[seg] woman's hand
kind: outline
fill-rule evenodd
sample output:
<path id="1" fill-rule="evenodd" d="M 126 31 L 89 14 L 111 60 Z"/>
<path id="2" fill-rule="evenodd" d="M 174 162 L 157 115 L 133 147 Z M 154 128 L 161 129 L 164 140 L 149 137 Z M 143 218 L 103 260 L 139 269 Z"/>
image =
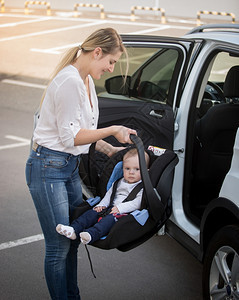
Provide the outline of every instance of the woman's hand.
<path id="1" fill-rule="evenodd" d="M 131 133 L 132 134 L 137 135 L 137 134 L 136 130 L 131 129 L 124 126 L 120 126 L 114 125 L 113 127 L 112 125 L 114 132 L 114 137 L 121 143 L 126 144 L 124 143 L 129 143 L 131 144 L 132 142 L 130 138 Z"/>
<path id="2" fill-rule="evenodd" d="M 137 134 L 136 130 L 131 129 L 124 126 L 113 125 L 108 127 L 97 129 L 89 129 L 81 128 L 76 135 L 75 139 L 74 140 L 74 145 L 76 146 L 90 144 L 101 140 L 112 135 L 121 143 L 123 144 L 128 143 L 133 143 L 130 139 L 130 135 L 132 134 L 137 135 Z"/>
<path id="3" fill-rule="evenodd" d="M 116 147 L 112 146 L 111 151 L 110 150 L 107 154 L 109 158 L 110 157 L 112 156 L 119 151 L 123 150 L 126 148 L 124 147 Z"/>
<path id="4" fill-rule="evenodd" d="M 113 155 L 119 151 L 123 150 L 124 149 L 126 148 L 124 147 L 115 147 L 112 145 L 102 140 L 98 141 L 97 141 L 95 149 L 100 152 L 101 152 L 105 154 L 109 157 L 113 156 Z"/>

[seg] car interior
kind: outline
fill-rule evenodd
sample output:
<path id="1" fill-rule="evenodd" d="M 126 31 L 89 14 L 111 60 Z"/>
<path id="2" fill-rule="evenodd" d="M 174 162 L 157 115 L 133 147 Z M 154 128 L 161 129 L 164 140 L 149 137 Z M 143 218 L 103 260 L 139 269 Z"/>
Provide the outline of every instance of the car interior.
<path id="1" fill-rule="evenodd" d="M 239 125 L 239 59 L 238 54 L 219 49 L 208 59 L 198 80 L 194 99 L 192 103 L 192 109 L 189 115 L 186 155 L 186 160 L 183 203 L 186 214 L 194 223 L 199 224 L 207 204 L 213 199 L 218 197 L 222 183 L 230 167 L 236 132 Z M 158 125 L 152 132 L 146 134 L 147 137 L 151 135 L 159 137 L 155 145 L 166 149 L 170 144 L 161 133 L 162 125 L 158 120 L 167 119 L 166 108 L 171 109 L 175 100 L 176 79 L 178 75 L 182 61 L 179 52 L 174 49 L 142 48 L 132 48 L 130 53 L 131 61 L 127 82 L 129 89 L 122 92 L 122 81 L 118 81 L 122 78 L 118 70 L 119 76 L 104 78 L 105 87 L 108 94 L 102 88 L 98 88 L 98 95 L 104 98 L 102 103 L 106 103 L 108 98 L 116 104 L 114 110 L 120 112 L 121 103 L 118 108 L 117 100 L 125 102 L 128 109 L 124 114 L 131 114 L 138 109 L 133 103 L 141 103 L 145 115 L 149 123 L 143 128 L 142 132 L 157 119 Z M 146 106 L 155 105 L 153 116 L 146 113 Z M 137 131 L 141 132 L 140 122 Z M 164 129 L 169 125 L 164 123 Z M 101 112 L 104 117 L 108 117 Z M 165 144 L 156 144 L 162 142 Z"/>
<path id="2" fill-rule="evenodd" d="M 222 183 L 226 175 L 230 168 L 236 132 L 239 126 L 239 65 L 232 65 L 226 73 L 224 81 L 209 81 L 205 90 L 201 104 L 197 111 L 197 118 L 195 124 L 194 146 L 193 153 L 191 173 L 191 182 L 189 195 L 190 207 L 190 214 L 194 214 L 195 220 L 200 220 L 207 204 L 213 199 L 218 197 Z M 217 73 L 213 67 L 210 74 Z M 236 58 L 232 57 L 231 63 L 235 63 Z"/>

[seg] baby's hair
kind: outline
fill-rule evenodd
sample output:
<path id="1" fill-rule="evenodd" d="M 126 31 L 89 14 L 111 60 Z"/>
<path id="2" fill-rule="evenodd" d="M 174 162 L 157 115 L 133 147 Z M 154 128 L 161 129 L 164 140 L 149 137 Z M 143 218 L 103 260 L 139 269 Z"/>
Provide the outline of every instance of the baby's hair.
<path id="1" fill-rule="evenodd" d="M 138 156 L 138 152 L 136 148 L 133 148 L 131 149 L 127 152 L 126 153 L 123 157 L 123 161 L 128 158 L 131 157 Z M 149 154 L 148 156 L 147 152 L 143 152 L 145 153 L 145 158 L 147 167 L 148 169 L 149 163 Z"/>

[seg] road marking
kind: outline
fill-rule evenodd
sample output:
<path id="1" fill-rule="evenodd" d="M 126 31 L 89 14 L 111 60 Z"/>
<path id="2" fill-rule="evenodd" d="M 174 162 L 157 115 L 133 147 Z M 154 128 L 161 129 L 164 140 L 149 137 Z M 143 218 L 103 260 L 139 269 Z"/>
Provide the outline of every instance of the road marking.
<path id="1" fill-rule="evenodd" d="M 187 24 L 193 24 L 195 27 L 196 21 L 197 20 L 192 20 L 178 19 L 168 18 L 167 21 L 170 22 L 180 23 Z"/>
<path id="2" fill-rule="evenodd" d="M 14 27 L 19 25 L 32 23 L 45 21 L 50 20 L 50 17 L 42 17 L 42 18 L 30 20 L 17 22 L 11 23 L 0 24 L 0 28 L 2 27 L 6 28 L 4 27 Z"/>
<path id="3" fill-rule="evenodd" d="M 4 79 L 0 82 L 4 83 L 9 84 L 22 86 L 35 88 L 44 89 L 48 86 L 47 85 L 43 85 L 39 84 L 30 83 L 22 81 L 14 80 L 6 79 Z"/>
<path id="4" fill-rule="evenodd" d="M 49 18 L 51 20 L 61 20 L 65 21 L 82 22 L 96 22 L 96 19 L 86 18 L 81 18 L 58 16 L 49 16 L 46 18 Z M 0 12 L 0 17 L 5 17 L 22 18 L 28 18 L 33 19 L 40 18 L 40 19 L 44 17 L 37 15 L 33 15 L 9 14 L 1 14 Z"/>
<path id="5" fill-rule="evenodd" d="M 60 54 L 63 52 L 58 50 L 68 49 L 72 47 L 78 46 L 78 45 L 82 43 L 80 42 L 78 43 L 70 44 L 58 47 L 51 48 L 45 49 L 31 48 L 30 51 L 43 53 L 56 54 Z"/>
<path id="6" fill-rule="evenodd" d="M 7 41 L 8 41 L 36 36 L 70 30 L 98 25 L 105 24 L 114 24 L 121 25 L 138 26 L 153 27 L 160 28 L 161 30 L 170 28 L 181 29 L 185 30 L 185 29 L 189 30 L 193 27 L 184 26 L 170 25 L 164 25 L 164 27 L 163 27 L 157 23 L 134 22 L 131 21 L 101 20 L 96 21 L 92 19 L 87 19 L 79 18 L 81 19 L 71 18 L 55 17 L 51 16 L 53 17 L 48 17 L 49 20 L 68 20 L 82 22 L 89 22 L 91 23 L 60 28 L 31 33 L 4 38 L 0 39 L 0 42 Z M 7 16 L 14 17 L 18 16 L 18 15 L 7 15 L 7 14 L 3 16 Z M 31 16 L 31 18 L 37 18 L 37 16 Z M 26 16 L 22 16 L 20 14 L 19 17 L 24 17 Z M 4 14 L 0 14 L 1 17 Z"/>
<path id="7" fill-rule="evenodd" d="M 160 26 L 156 28 L 152 28 L 138 31 L 132 32 L 129 34 L 143 34 L 151 32 L 159 31 L 164 30 L 171 28 L 171 26 L 161 26 L 160 28 Z"/>
<path id="8" fill-rule="evenodd" d="M 11 241 L 0 244 L 0 250 L 8 249 L 11 248 L 16 247 L 18 246 L 27 244 L 39 241 L 44 239 L 44 238 L 43 234 L 40 234 L 36 235 L 20 239 L 13 241 Z"/>
<path id="9" fill-rule="evenodd" d="M 156 31 L 160 31 L 170 29 L 172 28 L 185 30 L 186 29 L 190 30 L 191 28 L 183 26 L 160 25 L 157 25 L 145 23 L 138 23 L 140 24 L 132 23 L 134 24 L 126 22 L 123 24 L 132 26 L 137 25 L 151 27 L 153 28 L 151 28 L 133 32 L 127 33 L 128 34 L 140 34 L 151 33 Z M 74 47 L 81 43 L 80 42 L 78 43 L 71 44 L 60 46 L 61 47 L 47 48 L 44 49 L 40 48 L 31 48 L 30 51 L 48 54 L 54 54 L 58 55 L 63 53 L 62 52 L 61 50 L 68 49 L 72 47 Z M 119 24 L 118 23 L 120 22 L 116 22 L 112 21 L 111 23 Z M 108 21 L 104 21 L 107 23 L 108 23 Z M 123 23 L 121 21 L 120 24 L 121 24 Z M 154 26 L 156 26 L 157 27 L 152 27 Z"/>
<path id="10" fill-rule="evenodd" d="M 74 11 L 72 12 L 67 12 L 61 11 L 63 12 L 56 12 L 56 15 L 60 17 L 74 17 L 75 16 L 75 12 Z M 82 13 L 78 11 L 78 15 L 82 15 Z"/>
<path id="11" fill-rule="evenodd" d="M 49 16 L 45 18 L 47 18 L 55 20 L 63 20 L 74 21 L 79 22 L 77 21 L 86 22 L 95 22 L 95 19 L 87 18 L 75 18 L 74 16 L 74 12 L 58 12 L 57 11 L 56 16 Z M 17 18 L 15 17 L 22 18 L 31 18 L 33 19 L 38 18 L 43 18 L 42 16 L 36 15 L 31 14 L 27 15 L 22 14 L 0 13 L 0 16 L 10 17 Z M 183 19 L 171 18 L 167 18 L 168 22 L 178 23 L 193 24 L 195 25 L 196 21 L 195 19 Z M 107 14 L 108 18 L 117 19 L 131 19 L 131 15 L 123 15 Z M 139 20 L 143 19 L 138 16 L 134 17 Z M 136 23 L 131 21 L 130 20 L 130 24 L 133 25 Z M 112 22 L 112 20 L 106 20 L 108 23 Z M 24 12 L 24 10 L 19 9 L 19 12 Z M 158 23 L 157 24 L 150 24 L 154 26 L 158 26 Z M 145 23 L 141 22 L 141 24 L 149 24 L 151 23 Z M 78 15 L 82 13 L 78 11 Z"/>
<path id="12" fill-rule="evenodd" d="M 109 18 L 118 19 L 129 19 L 130 20 L 131 19 L 131 15 L 121 15 L 107 14 L 108 19 Z M 139 19 L 139 17 L 137 16 L 135 16 L 135 19 Z"/>
<path id="13" fill-rule="evenodd" d="M 86 24 L 82 24 L 73 26 L 59 28 L 50 30 L 46 30 L 38 32 L 36 32 L 20 35 L 9 37 L 4 38 L 0 39 L 0 42 L 2 42 L 14 40 L 36 36 L 44 35 L 53 33 L 66 31 L 76 29 L 87 27 L 96 26 L 107 23 L 107 21 L 97 21 L 95 22 Z"/>
<path id="14" fill-rule="evenodd" d="M 11 9 L 10 8 L 10 12 L 17 13 L 23 13 L 24 15 L 25 11 L 25 7 L 24 9 L 19 8 L 13 9 L 15 8 Z M 34 10 L 28 10 L 28 12 L 29 14 L 34 12 Z M 27 14 L 26 16 L 28 16 Z"/>
<path id="15" fill-rule="evenodd" d="M 23 143 L 29 142 L 29 139 L 27 139 L 15 136 L 11 135 L 7 135 L 4 137 L 10 139 L 15 140 L 21 142 L 25 142 Z"/>
<path id="16" fill-rule="evenodd" d="M 13 148 L 25 146 L 30 145 L 30 142 L 32 142 L 28 139 L 23 138 L 11 135 L 6 135 L 5 138 L 17 141 L 20 143 L 16 143 L 0 146 L 0 150 L 10 149 Z"/>
<path id="17" fill-rule="evenodd" d="M 33 19 L 38 18 L 42 18 L 42 16 L 36 15 L 31 15 L 17 14 L 1 13 L 0 12 L 0 17 L 6 17 L 21 18 L 29 18 Z"/>

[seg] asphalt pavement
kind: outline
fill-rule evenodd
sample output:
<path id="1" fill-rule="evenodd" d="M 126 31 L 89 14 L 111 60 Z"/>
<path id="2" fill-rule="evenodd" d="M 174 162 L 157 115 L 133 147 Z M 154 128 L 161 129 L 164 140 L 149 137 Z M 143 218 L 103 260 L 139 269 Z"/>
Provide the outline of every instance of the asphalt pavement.
<path id="1" fill-rule="evenodd" d="M 26 160 L 28 156 L 33 123 L 33 114 L 37 108 L 47 80 L 66 48 L 80 42 L 91 32 L 100 26 L 112 26 L 122 33 L 130 33 L 170 35 L 179 36 L 190 30 L 195 24 L 174 22 L 164 25 L 154 19 L 147 18 L 139 19 L 133 23 L 121 15 L 103 20 L 98 17 L 96 13 L 87 13 L 75 19 L 70 12 L 56 12 L 51 16 L 46 16 L 45 12 L 32 10 L 29 15 L 25 15 L 23 10 L 8 9 L 0 15 L 0 53 L 1 57 L 0 70 L 0 161 L 1 165 L 0 182 L 0 224 L 1 228 L 0 239 L 0 300 L 30 299 L 32 300 L 49 299 L 44 277 L 43 265 L 44 251 L 44 242 L 34 206 L 26 185 L 24 172 Z M 202 300 L 201 287 L 201 278 L 202 266 L 193 256 L 168 236 L 155 236 L 148 241 L 135 249 L 125 253 L 115 250 L 101 250 L 88 246 L 97 279 L 93 277 L 84 246 L 80 245 L 78 258 L 79 266 L 78 274 L 82 300 L 108 299 L 117 300 L 125 299 L 152 300 L 180 299 L 189 300 Z"/>

